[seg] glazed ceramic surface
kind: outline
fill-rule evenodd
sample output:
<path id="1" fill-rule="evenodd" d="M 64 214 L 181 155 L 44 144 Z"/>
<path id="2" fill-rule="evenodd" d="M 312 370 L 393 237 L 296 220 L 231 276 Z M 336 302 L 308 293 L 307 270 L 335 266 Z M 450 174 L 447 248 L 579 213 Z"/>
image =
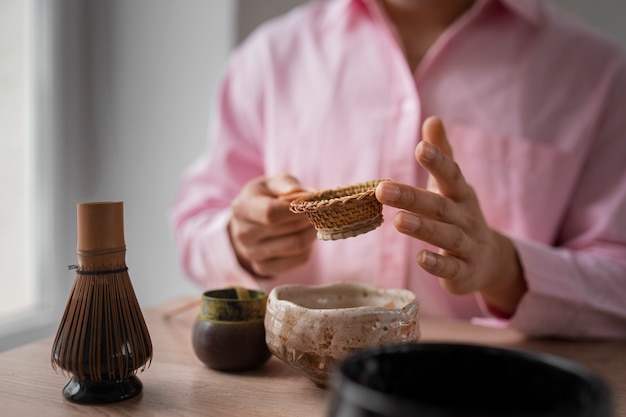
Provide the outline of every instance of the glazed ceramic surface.
<path id="1" fill-rule="evenodd" d="M 257 368 L 266 362 L 271 356 L 265 342 L 264 319 L 267 293 L 261 291 L 238 288 L 219 289 L 203 293 L 201 312 L 194 322 L 192 333 L 192 344 L 196 355 L 207 367 L 224 371 L 242 371 Z"/>
<path id="2" fill-rule="evenodd" d="M 612 417 L 612 395 L 604 381 L 577 363 L 552 355 L 477 345 L 443 343 L 418 343 L 420 344 L 388 346 L 367 350 L 351 356 L 342 362 L 338 372 L 333 375 L 329 417 L 502 417 Z"/>
<path id="3" fill-rule="evenodd" d="M 323 387 L 327 385 L 329 374 L 333 372 L 339 362 L 348 355 L 367 348 L 397 343 L 416 343 L 420 337 L 418 300 L 412 292 L 402 289 L 378 289 L 368 285 L 355 283 L 338 283 L 321 286 L 291 285 L 278 286 L 271 291 L 268 298 L 265 320 L 266 341 L 269 349 L 276 356 L 303 373 L 317 385 Z"/>

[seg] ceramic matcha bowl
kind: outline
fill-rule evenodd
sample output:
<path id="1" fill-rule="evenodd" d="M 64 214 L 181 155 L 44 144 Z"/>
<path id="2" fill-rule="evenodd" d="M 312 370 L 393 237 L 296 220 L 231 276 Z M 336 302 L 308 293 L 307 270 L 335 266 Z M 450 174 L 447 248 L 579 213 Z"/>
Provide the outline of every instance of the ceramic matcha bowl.
<path id="1" fill-rule="evenodd" d="M 368 285 L 356 283 L 337 283 L 326 285 L 312 286 L 292 284 L 275 287 L 268 296 L 265 320 L 266 344 L 273 354 L 302 373 L 318 386 L 326 387 L 330 375 L 344 357 L 368 348 L 400 343 L 416 343 L 420 337 L 418 301 L 413 293 L 404 289 L 378 289 Z"/>

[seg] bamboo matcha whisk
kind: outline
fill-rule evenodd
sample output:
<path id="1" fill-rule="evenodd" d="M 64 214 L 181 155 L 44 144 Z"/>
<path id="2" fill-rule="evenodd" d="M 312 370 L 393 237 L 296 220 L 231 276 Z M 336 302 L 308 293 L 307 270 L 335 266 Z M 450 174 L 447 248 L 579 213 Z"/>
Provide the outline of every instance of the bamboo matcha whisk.
<path id="1" fill-rule="evenodd" d="M 73 286 L 53 344 L 51 357 L 53 368 L 60 368 L 72 377 L 63 390 L 63 396 L 72 401 L 82 403 L 103 403 L 117 401 L 133 397 L 142 391 L 142 384 L 136 375 L 138 369 L 144 370 L 152 358 L 152 342 L 128 273 L 125 259 L 126 249 L 124 235 L 123 202 L 78 203 L 77 210 L 77 244 L 78 266 Z"/>

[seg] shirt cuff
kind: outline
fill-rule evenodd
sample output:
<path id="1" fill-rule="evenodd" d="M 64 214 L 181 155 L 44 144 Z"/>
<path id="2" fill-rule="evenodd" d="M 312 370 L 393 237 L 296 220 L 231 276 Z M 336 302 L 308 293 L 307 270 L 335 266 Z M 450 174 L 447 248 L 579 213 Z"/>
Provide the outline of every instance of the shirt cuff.
<path id="1" fill-rule="evenodd" d="M 507 320 L 511 318 L 513 315 L 502 310 L 485 302 L 484 305 L 486 310 L 493 316 L 499 319 Z"/>
<path id="2" fill-rule="evenodd" d="M 528 290 L 522 299 L 510 321 L 511 326 L 531 336 L 543 336 L 564 335 L 568 333 L 567 325 L 574 320 L 576 315 L 575 300 L 580 299 L 579 289 L 574 285 L 569 264 L 566 259 L 567 255 L 564 251 L 555 253 L 556 249 L 547 245 L 522 239 L 513 239 L 523 268 Z"/>

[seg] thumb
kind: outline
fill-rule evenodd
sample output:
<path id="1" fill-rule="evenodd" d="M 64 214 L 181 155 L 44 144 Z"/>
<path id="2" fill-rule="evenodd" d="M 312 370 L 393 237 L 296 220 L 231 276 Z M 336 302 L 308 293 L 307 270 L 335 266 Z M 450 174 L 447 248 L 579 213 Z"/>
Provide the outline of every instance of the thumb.
<path id="1" fill-rule="evenodd" d="M 280 175 L 269 177 L 266 184 L 268 191 L 272 194 L 277 196 L 296 192 L 302 190 L 300 182 L 294 177 L 290 175 L 284 174 L 280 174 Z"/>
<path id="2" fill-rule="evenodd" d="M 452 159 L 453 158 L 451 146 L 447 138 L 447 135 L 443 123 L 439 117 L 435 116 L 430 116 L 422 123 L 422 139 L 423 141 L 433 145 L 441 151 L 445 155 Z M 433 192 L 440 193 L 440 188 L 438 182 L 432 174 L 428 176 L 427 189 Z M 418 153 L 421 146 L 416 146 L 416 159 L 418 159 Z"/>
<path id="3" fill-rule="evenodd" d="M 451 158 L 453 158 L 452 148 L 448 140 L 446 132 L 443 123 L 439 117 L 435 116 L 429 116 L 424 122 L 422 126 L 422 139 L 427 142 L 437 147 L 442 152 Z"/>

